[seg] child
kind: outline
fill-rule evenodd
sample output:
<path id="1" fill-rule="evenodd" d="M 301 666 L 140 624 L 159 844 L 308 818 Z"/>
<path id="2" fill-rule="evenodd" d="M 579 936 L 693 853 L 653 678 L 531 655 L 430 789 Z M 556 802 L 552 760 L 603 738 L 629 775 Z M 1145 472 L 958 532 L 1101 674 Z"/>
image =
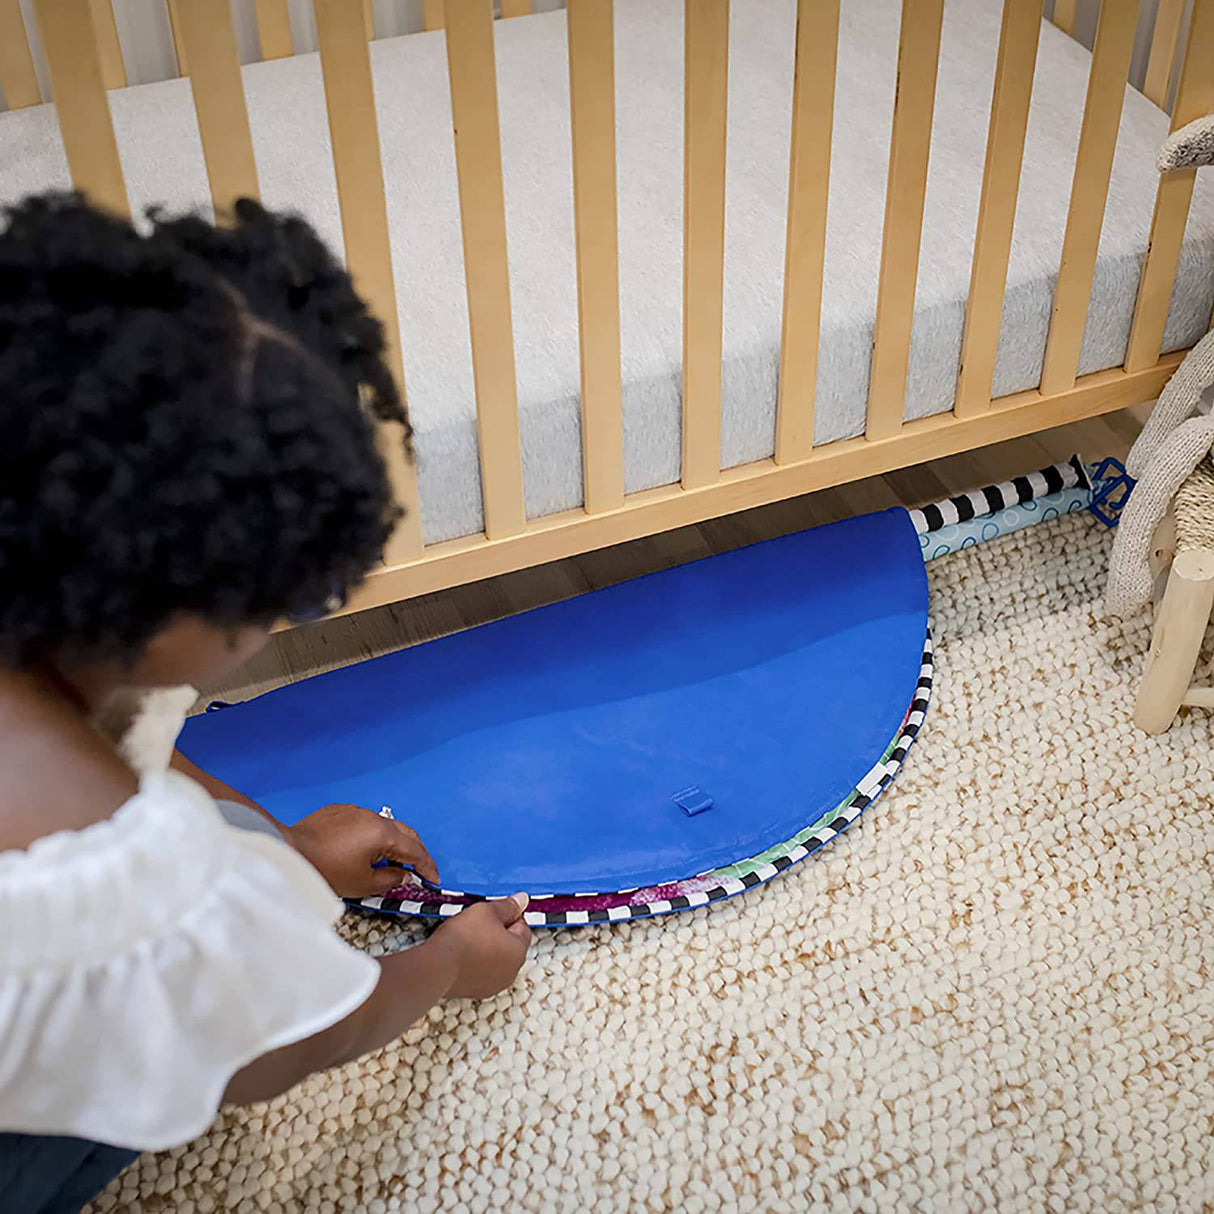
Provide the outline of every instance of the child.
<path id="1" fill-rule="evenodd" d="M 76 1211 L 140 1151 L 166 1149 L 202 1133 L 222 1102 L 266 1100 L 311 1074 L 385 1045 L 441 998 L 492 996 L 512 983 L 529 946 L 522 896 L 465 910 L 416 948 L 376 961 L 344 944 L 331 930 L 343 896 L 372 895 L 400 878 L 371 864 L 385 858 L 438 879 L 429 855 L 408 828 L 352 806 L 329 806 L 286 831 L 171 749 L 196 684 L 216 679 L 258 650 L 276 619 L 311 619 L 338 603 L 376 561 L 398 515 L 376 447 L 374 417 L 406 422 L 384 355 L 383 335 L 343 271 L 304 222 L 240 202 L 231 227 L 156 217 L 148 236 L 70 196 L 46 196 L 13 208 L 0 247 L 0 1207 L 23 1214 Z M 119 693 L 146 692 L 136 718 L 113 746 L 99 725 Z"/>

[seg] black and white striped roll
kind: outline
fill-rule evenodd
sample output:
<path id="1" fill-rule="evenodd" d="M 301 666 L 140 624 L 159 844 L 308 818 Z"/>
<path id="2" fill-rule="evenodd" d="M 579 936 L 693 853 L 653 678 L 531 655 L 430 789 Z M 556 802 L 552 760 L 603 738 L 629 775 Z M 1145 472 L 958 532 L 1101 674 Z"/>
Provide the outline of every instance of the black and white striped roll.
<path id="1" fill-rule="evenodd" d="M 1072 488 L 1090 488 L 1091 484 L 1081 459 L 1076 454 L 1064 463 L 1056 464 L 1025 476 L 1018 476 L 1007 482 L 977 490 L 909 512 L 917 533 L 921 535 L 976 518 L 989 516 L 1005 509 Z"/>

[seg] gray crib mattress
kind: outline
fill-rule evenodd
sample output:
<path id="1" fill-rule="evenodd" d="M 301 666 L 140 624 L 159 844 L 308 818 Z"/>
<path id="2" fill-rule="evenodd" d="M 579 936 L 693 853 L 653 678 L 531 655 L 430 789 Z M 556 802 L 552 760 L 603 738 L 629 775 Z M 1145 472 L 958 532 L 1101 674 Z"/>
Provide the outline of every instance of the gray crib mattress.
<path id="1" fill-rule="evenodd" d="M 432 542 L 476 533 L 483 525 L 462 250 L 443 32 L 376 41 L 372 53 L 405 366 L 416 439 L 425 538 Z M 582 499 L 577 320 L 565 20 L 560 11 L 495 23 L 511 280 L 527 513 L 534 517 L 578 506 Z M 625 480 L 628 492 L 674 482 L 680 474 L 682 162 L 682 0 L 615 0 Z M 789 146 L 795 0 L 735 0 L 731 17 L 721 460 L 724 468 L 768 457 L 773 453 Z M 879 261 L 898 31 L 898 0 L 846 0 L 841 29 L 815 434 L 819 444 L 863 431 Z M 945 411 L 954 397 L 1000 23 L 1000 0 L 964 0 L 946 5 L 906 406 L 908 419 Z M 1042 32 L 994 388 L 998 396 L 1039 383 L 1090 60 L 1082 47 L 1046 23 Z M 342 239 L 318 57 L 314 54 L 246 66 L 244 80 L 264 202 L 305 214 L 338 251 Z M 1082 374 L 1118 365 L 1123 359 L 1156 187 L 1155 150 L 1168 131 L 1166 115 L 1128 88 L 1080 364 Z M 187 81 L 174 80 L 113 91 L 110 102 L 133 207 L 208 207 L 208 187 Z M 1188 346 L 1206 329 L 1214 300 L 1214 203 L 1208 178 L 1198 181 L 1165 336 L 1165 350 Z M 50 106 L 0 114 L 0 201 L 70 182 Z"/>

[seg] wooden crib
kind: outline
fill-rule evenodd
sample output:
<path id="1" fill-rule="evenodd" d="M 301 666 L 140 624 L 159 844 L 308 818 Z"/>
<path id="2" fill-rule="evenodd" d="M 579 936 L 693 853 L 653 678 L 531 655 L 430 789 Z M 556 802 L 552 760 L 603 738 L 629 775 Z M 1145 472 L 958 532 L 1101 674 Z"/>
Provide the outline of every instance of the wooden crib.
<path id="1" fill-rule="evenodd" d="M 383 444 L 406 516 L 379 568 L 347 609 L 356 610 L 538 564 L 1122 408 L 1155 398 L 1182 355 L 1161 352 L 1195 184 L 1193 173 L 1171 173 L 1156 184 L 1148 240 L 1132 267 L 1139 284 L 1121 364 L 1081 374 L 1081 355 L 1139 10 L 1138 0 L 1103 0 L 1084 98 L 1038 385 L 993 396 L 1044 1 L 1004 0 L 991 91 L 973 101 L 981 113 L 986 165 L 972 168 L 979 200 L 951 409 L 907 421 L 905 415 L 945 0 L 902 0 L 871 343 L 862 434 L 816 442 L 815 399 L 825 339 L 820 342 L 841 11 L 851 0 L 798 0 L 786 34 L 793 48 L 778 365 L 773 365 L 771 455 L 722 468 L 722 396 L 730 14 L 728 0 L 685 0 L 682 17 L 683 97 L 680 474 L 670 482 L 626 492 L 621 356 L 620 226 L 617 211 L 617 65 L 613 0 L 568 0 L 565 21 L 576 286 L 581 505 L 538 513 L 526 505 L 520 429 L 493 11 L 490 0 L 425 0 L 426 28 L 443 29 L 454 138 L 483 531 L 424 543 L 416 472 L 403 458 L 398 434 Z M 359 287 L 384 321 L 401 383 L 410 376 L 411 350 L 401 339 L 390 227 L 369 41 L 375 38 L 370 0 L 315 0 L 316 29 L 345 257 Z M 35 0 L 34 11 L 54 90 L 55 112 L 72 181 L 98 204 L 126 213 L 130 203 L 107 93 L 126 84 L 110 0 Z M 259 196 L 259 172 L 231 15 L 227 0 L 167 0 L 180 71 L 189 77 L 210 194 L 220 216 L 238 196 Z M 1185 0 L 1159 0 L 1144 91 L 1160 107 L 1173 95 L 1173 129 L 1214 108 L 1214 0 L 1195 0 L 1184 30 Z M 42 102 L 18 0 L 0 0 L 0 79 L 11 110 L 0 123 Z M 286 0 L 254 0 L 261 48 L 266 61 L 294 54 Z M 1069 32 L 1076 0 L 1058 0 L 1054 23 Z M 502 0 L 502 17 L 528 16 L 529 0 Z M 733 22 L 747 20 L 746 0 L 736 0 Z"/>

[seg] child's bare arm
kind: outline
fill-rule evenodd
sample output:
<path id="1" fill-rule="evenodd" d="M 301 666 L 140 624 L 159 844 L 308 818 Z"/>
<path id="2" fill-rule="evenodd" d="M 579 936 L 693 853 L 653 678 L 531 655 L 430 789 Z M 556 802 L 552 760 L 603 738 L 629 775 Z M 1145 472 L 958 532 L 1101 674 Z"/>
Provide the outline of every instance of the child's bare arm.
<path id="1" fill-rule="evenodd" d="M 432 940 L 417 947 L 380 960 L 380 979 L 370 998 L 347 1018 L 312 1037 L 274 1051 L 253 1061 L 234 1076 L 225 1091 L 225 1101 L 241 1104 L 268 1099 L 294 1086 L 309 1074 L 341 1064 L 389 1043 L 446 995 L 455 979 L 455 964 L 450 954 L 431 947 Z"/>
<path id="2" fill-rule="evenodd" d="M 511 984 L 525 958 L 531 935 L 521 916 L 527 899 L 520 897 L 473 906 L 447 922 L 423 944 L 380 960 L 380 979 L 369 999 L 348 1017 L 316 1035 L 258 1058 L 232 1077 L 225 1094 L 227 1102 L 246 1103 L 268 1099 L 292 1087 L 311 1073 L 339 1065 L 387 1045 L 443 998 L 480 998 L 496 994 Z"/>
<path id="3" fill-rule="evenodd" d="M 268 812 L 246 795 L 200 768 L 179 751 L 174 749 L 169 764 L 170 768 L 188 776 L 201 786 L 213 797 L 219 800 L 228 800 L 242 804 L 265 816 L 277 827 L 279 825 Z"/>

